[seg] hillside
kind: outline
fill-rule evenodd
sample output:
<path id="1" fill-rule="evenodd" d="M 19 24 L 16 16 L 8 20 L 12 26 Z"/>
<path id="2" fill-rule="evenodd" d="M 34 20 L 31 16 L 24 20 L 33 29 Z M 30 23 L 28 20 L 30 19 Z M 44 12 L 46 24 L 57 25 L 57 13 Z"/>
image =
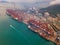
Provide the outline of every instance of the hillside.
<path id="1" fill-rule="evenodd" d="M 60 13 L 60 5 L 54 5 L 47 7 L 47 11 L 54 15 L 57 15 L 55 14 Z"/>
<path id="2" fill-rule="evenodd" d="M 46 8 L 43 8 L 39 10 L 47 11 L 52 15 L 50 16 L 56 17 L 58 15 L 55 15 L 59 13 L 60 15 L 60 4 L 58 5 L 52 5 Z"/>

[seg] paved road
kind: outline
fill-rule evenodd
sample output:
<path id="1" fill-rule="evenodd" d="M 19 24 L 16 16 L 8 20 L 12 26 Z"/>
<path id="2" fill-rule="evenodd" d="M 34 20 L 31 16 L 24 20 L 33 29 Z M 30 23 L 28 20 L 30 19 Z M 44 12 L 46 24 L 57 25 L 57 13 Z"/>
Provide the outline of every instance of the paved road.
<path id="1" fill-rule="evenodd" d="M 0 15 L 0 45 L 51 45 L 49 44 L 53 45 L 54 45 L 54 44 L 50 42 L 45 40 L 35 33 L 34 33 L 29 29 L 27 27 L 24 23 L 20 22 L 22 23 L 20 23 L 14 20 L 10 17 L 6 15 Z"/>

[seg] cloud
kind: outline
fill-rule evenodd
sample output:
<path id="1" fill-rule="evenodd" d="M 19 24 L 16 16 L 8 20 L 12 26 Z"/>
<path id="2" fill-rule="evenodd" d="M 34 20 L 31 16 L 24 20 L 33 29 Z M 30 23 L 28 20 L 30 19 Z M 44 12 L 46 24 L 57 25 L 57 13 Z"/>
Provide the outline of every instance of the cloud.
<path id="1" fill-rule="evenodd" d="M 40 0 L 7 0 L 5 1 L 12 2 L 25 2 L 32 3 L 38 1 Z"/>
<path id="2" fill-rule="evenodd" d="M 51 0 L 5 0 L 3 1 L 14 2 L 24 2 L 29 3 L 40 2 L 49 2 Z"/>
<path id="3" fill-rule="evenodd" d="M 50 2 L 50 5 L 53 5 L 60 4 L 60 0 L 52 0 L 54 1 Z"/>

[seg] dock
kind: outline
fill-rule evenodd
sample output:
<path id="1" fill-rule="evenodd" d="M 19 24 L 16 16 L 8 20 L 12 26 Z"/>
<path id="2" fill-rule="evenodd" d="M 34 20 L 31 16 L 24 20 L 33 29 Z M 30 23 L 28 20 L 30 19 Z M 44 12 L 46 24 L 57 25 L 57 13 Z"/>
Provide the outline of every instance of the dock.
<path id="1" fill-rule="evenodd" d="M 12 13 L 10 10 L 7 10 L 8 14 L 14 19 L 15 19 L 20 22 L 20 21 L 26 24 L 27 26 L 28 24 L 28 28 L 29 28 L 33 31 L 37 33 L 41 36 L 47 40 L 51 41 L 57 44 L 59 44 L 60 44 L 60 43 L 59 43 L 56 41 L 57 35 L 57 33 L 56 33 L 58 29 L 53 25 L 51 24 L 45 23 L 47 22 L 40 21 L 40 19 L 36 16 L 33 14 L 34 15 L 30 14 L 27 14 L 24 12 L 20 10 L 19 11 L 17 10 L 14 11 L 13 9 Z M 50 26 L 49 27 L 49 25 L 50 25 Z"/>

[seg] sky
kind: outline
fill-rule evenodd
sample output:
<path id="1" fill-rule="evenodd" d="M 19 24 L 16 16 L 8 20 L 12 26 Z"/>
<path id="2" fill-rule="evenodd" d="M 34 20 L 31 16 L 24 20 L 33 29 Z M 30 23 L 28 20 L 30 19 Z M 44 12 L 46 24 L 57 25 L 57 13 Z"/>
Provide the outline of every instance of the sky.
<path id="1" fill-rule="evenodd" d="M 38 2 L 46 2 L 47 1 L 47 2 L 51 0 L 1 0 L 0 1 L 4 1 L 13 2 L 26 2 L 27 4 L 27 2 L 31 3 Z"/>
<path id="2" fill-rule="evenodd" d="M 60 4 L 60 0 L 52 0 L 54 1 L 50 2 L 50 5 Z"/>
<path id="3" fill-rule="evenodd" d="M 27 3 L 31 3 L 40 2 L 44 3 L 45 2 L 49 3 L 48 2 L 51 4 L 49 5 L 60 4 L 60 0 L 0 0 L 1 1 L 5 1 L 12 2 L 16 2 Z"/>
<path id="4" fill-rule="evenodd" d="M 23 3 L 23 5 L 33 6 L 35 5 L 37 8 L 37 6 L 43 8 L 41 7 L 46 7 L 51 5 L 60 4 L 60 0 L 0 0 L 1 1 L 13 2 L 17 3 L 15 2 Z M 30 4 L 31 5 L 29 5 L 29 4 Z"/>

